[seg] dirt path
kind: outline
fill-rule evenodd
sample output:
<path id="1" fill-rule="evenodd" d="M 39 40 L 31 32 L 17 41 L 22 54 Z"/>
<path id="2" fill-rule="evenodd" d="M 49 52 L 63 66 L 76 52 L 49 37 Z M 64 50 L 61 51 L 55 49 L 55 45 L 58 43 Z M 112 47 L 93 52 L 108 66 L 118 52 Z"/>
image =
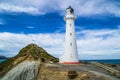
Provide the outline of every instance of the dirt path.
<path id="1" fill-rule="evenodd" d="M 89 68 L 81 66 L 77 66 L 73 68 L 77 69 L 75 70 L 80 70 L 78 69 L 83 70 L 96 74 L 97 75 L 103 76 L 109 80 L 120 80 L 120 79 L 118 79 L 112 76 L 99 72 L 99 69 L 97 72 L 95 68 L 95 70 L 92 69 L 92 70 Z"/>
<path id="2" fill-rule="evenodd" d="M 115 78 L 111 76 L 101 73 L 94 71 L 88 71 L 91 72 L 97 75 L 103 76 L 109 80 L 120 80 L 120 79 Z"/>
<path id="3" fill-rule="evenodd" d="M 104 76 L 106 79 L 111 80 L 120 80 L 120 79 L 118 79 L 114 77 L 107 74 L 107 71 L 104 75 L 104 72 L 101 71 L 96 68 L 92 68 L 88 67 L 90 68 L 83 66 L 77 66 L 73 68 L 77 70 L 82 70 L 87 71 L 93 73 L 97 75 Z M 101 68 L 101 70 L 102 70 L 102 69 Z"/>
<path id="4" fill-rule="evenodd" d="M 102 76 L 106 78 L 106 80 L 120 80 L 120 79 L 118 79 L 110 75 L 110 73 L 105 70 L 101 68 L 91 64 L 77 65 L 62 65 L 58 64 L 57 66 L 61 66 L 62 69 L 68 69 L 78 71 L 85 71 L 95 74 L 99 76 Z"/>

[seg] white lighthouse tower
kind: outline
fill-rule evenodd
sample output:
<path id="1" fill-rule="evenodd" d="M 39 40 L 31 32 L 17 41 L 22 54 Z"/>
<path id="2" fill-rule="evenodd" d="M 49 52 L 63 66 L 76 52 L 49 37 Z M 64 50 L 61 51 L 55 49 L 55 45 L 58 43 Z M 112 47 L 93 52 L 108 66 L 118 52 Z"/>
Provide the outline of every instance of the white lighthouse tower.
<path id="1" fill-rule="evenodd" d="M 58 62 L 65 64 L 79 64 L 78 56 L 77 47 L 76 40 L 75 31 L 74 22 L 76 18 L 75 17 L 73 7 L 72 9 L 70 5 L 66 10 L 66 14 L 64 18 L 64 19 L 66 22 L 66 27 L 65 42 L 65 49 L 64 54 L 60 57 L 60 61 Z"/>

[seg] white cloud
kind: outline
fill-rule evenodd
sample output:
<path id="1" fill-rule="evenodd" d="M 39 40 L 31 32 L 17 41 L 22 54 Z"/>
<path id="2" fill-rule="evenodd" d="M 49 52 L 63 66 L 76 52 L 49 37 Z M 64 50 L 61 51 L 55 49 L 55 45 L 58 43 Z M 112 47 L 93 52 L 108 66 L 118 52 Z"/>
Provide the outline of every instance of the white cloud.
<path id="1" fill-rule="evenodd" d="M 33 26 L 27 26 L 27 28 L 32 29 L 36 27 Z"/>
<path id="2" fill-rule="evenodd" d="M 77 36 L 78 38 L 78 45 L 79 51 L 80 53 L 86 55 L 84 54 L 93 56 L 95 55 L 99 55 L 94 57 L 95 58 L 100 58 L 98 57 L 103 56 L 103 58 L 119 58 L 120 56 L 120 44 L 119 46 L 120 40 L 120 29 L 115 29 L 117 30 L 84 30 L 79 33 L 78 34 L 78 35 L 82 34 L 83 35 L 81 39 L 81 36 Z M 107 57 L 107 55 L 112 55 L 109 57 Z"/>
<path id="3" fill-rule="evenodd" d="M 12 12 L 25 13 L 34 14 L 38 14 L 38 9 L 33 7 L 25 6 L 27 7 L 23 6 L 20 6 L 6 3 L 0 3 L 0 12 Z"/>
<path id="4" fill-rule="evenodd" d="M 77 32 L 77 41 L 79 56 L 80 59 L 105 59 L 116 58 L 120 58 L 120 44 L 119 46 L 120 40 L 120 29 L 116 29 L 114 30 L 84 30 Z M 11 33 L 3 32 L 5 33 L 0 33 L 0 55 L 12 56 L 18 53 L 19 50 L 25 46 L 30 43 L 35 43 L 47 50 L 50 53 L 54 55 L 58 56 L 64 53 L 64 34 L 57 33 L 45 34 L 40 33 L 38 34 L 19 34 Z"/>
<path id="5" fill-rule="evenodd" d="M 119 8 L 120 2 L 116 0 L 115 1 L 113 0 L 108 0 L 110 1 L 106 0 L 76 0 L 78 1 L 70 0 L 55 0 L 53 1 L 49 0 L 43 1 L 45 0 L 13 0 L 11 1 L 7 0 L 2 0 L 4 1 L 0 1 L 0 11 L 15 12 L 20 12 L 32 14 L 36 15 L 35 14 L 39 15 L 52 12 L 59 12 L 61 14 L 65 13 L 65 9 L 69 6 L 71 5 L 75 10 L 76 15 L 79 16 L 89 16 L 98 14 L 99 15 L 104 15 L 102 14 L 107 15 L 105 14 L 110 15 L 119 16 L 120 18 L 120 6 Z"/>
<path id="6" fill-rule="evenodd" d="M 0 45 L 1 43 L 0 47 L 0 51 L 3 51 L 1 52 L 0 53 L 1 55 L 12 56 L 18 53 L 19 50 L 28 44 L 33 43 L 35 43 L 44 48 L 49 52 L 53 54 L 59 54 L 60 51 L 64 51 L 60 49 L 64 49 L 60 47 L 64 46 L 63 45 L 62 42 L 63 44 L 63 35 L 61 34 L 18 34 L 3 32 L 5 33 L 0 33 Z"/>

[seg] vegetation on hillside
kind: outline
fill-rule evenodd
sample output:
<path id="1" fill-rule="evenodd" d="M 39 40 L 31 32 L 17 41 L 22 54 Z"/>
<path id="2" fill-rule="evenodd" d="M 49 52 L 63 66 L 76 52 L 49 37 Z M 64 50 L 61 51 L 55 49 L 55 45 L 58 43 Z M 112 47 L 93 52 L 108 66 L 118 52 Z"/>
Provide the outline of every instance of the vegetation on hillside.
<path id="1" fill-rule="evenodd" d="M 0 77 L 1 77 L 5 74 L 10 70 L 16 66 L 18 64 L 25 60 L 33 60 L 41 62 L 50 62 L 50 61 L 54 62 L 58 62 L 58 59 L 52 56 L 46 52 L 43 48 L 39 47 L 35 44 L 29 44 L 29 45 L 20 50 L 19 54 L 18 54 L 14 57 L 8 59 L 1 63 L 0 64 Z"/>

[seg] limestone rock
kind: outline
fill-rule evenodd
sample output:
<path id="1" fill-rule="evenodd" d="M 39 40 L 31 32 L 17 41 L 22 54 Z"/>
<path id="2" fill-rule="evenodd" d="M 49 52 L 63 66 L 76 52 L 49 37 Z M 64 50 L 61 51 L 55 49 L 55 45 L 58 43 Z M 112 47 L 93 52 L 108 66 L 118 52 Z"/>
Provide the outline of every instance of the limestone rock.
<path id="1" fill-rule="evenodd" d="M 38 63 L 34 61 L 29 62 L 31 61 L 25 61 L 19 64 L 14 68 L 7 73 L 1 80 L 35 80 L 36 77 L 38 72 L 39 67 L 39 63 Z"/>

